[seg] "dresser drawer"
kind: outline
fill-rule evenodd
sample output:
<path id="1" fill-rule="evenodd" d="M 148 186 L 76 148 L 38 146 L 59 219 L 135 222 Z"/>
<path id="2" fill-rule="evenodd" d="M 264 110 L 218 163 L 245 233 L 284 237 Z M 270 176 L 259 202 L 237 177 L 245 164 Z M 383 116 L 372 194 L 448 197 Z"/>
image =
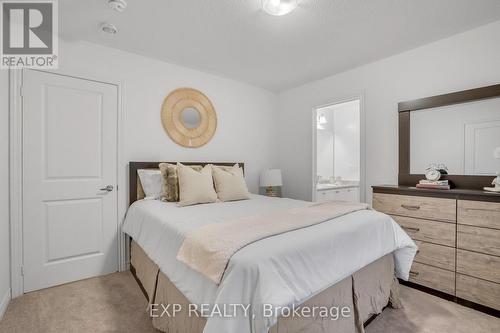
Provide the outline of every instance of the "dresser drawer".
<path id="1" fill-rule="evenodd" d="M 373 205 L 374 209 L 388 214 L 420 218 L 456 222 L 456 199 L 448 199 L 428 197 L 411 196 L 397 195 L 391 194 L 375 193 L 373 196 Z"/>
<path id="2" fill-rule="evenodd" d="M 495 256 L 500 256 L 500 230 L 468 226 L 459 224 L 457 227 L 457 248 L 474 251 Z"/>
<path id="3" fill-rule="evenodd" d="M 452 271 L 455 271 L 455 248 L 419 241 L 415 241 L 419 249 L 415 258 L 416 262 L 438 267 L 441 268 Z"/>
<path id="4" fill-rule="evenodd" d="M 457 274 L 456 287 L 457 291 L 456 296 L 470 301 L 491 307 L 500 310 L 500 284 L 495 283 L 459 274 Z"/>
<path id="5" fill-rule="evenodd" d="M 399 216 L 391 216 L 408 234 L 412 239 L 422 241 L 453 247 L 456 245 L 456 224 L 447 223 Z"/>
<path id="6" fill-rule="evenodd" d="M 477 201 L 473 201 L 459 200 L 457 204 L 458 210 L 458 214 L 457 219 L 458 223 L 469 225 L 492 228 L 496 229 L 500 229 L 500 203 L 483 202 Z"/>
<path id="7" fill-rule="evenodd" d="M 410 273 L 410 277 L 409 281 L 434 289 L 442 291 L 446 293 L 454 295 L 455 293 L 455 273 L 450 271 L 427 265 L 414 262 L 411 269 Z"/>
<path id="8" fill-rule="evenodd" d="M 458 249 L 457 252 L 457 272 L 487 280 L 498 283 L 500 283 L 500 257 L 477 253 Z"/>

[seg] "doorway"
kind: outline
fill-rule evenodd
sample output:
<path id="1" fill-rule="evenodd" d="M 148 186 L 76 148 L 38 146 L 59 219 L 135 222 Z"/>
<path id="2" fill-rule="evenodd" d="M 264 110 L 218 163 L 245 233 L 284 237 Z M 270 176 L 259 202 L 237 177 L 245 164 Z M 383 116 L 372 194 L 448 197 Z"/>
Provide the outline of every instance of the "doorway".
<path id="1" fill-rule="evenodd" d="M 335 200 L 355 202 L 364 201 L 364 174 L 362 110 L 362 100 L 360 97 L 330 104 L 314 109 L 313 124 L 313 131 L 314 135 L 313 142 L 313 201 L 321 202 Z"/>

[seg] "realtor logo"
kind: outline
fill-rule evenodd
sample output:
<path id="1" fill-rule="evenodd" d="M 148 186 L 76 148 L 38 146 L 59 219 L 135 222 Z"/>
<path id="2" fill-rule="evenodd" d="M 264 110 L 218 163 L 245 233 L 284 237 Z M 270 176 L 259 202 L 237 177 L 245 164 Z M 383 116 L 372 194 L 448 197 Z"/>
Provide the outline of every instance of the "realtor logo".
<path id="1" fill-rule="evenodd" d="M 57 68 L 57 46 L 58 42 L 57 31 L 57 2 L 54 0 L 36 1 L 5 1 L 1 2 L 1 17 L 2 15 L 1 33 L 2 43 L 1 64 L 0 68 L 4 69 L 9 68 L 21 68 L 25 67 L 36 68 L 48 68 L 53 69 Z"/>

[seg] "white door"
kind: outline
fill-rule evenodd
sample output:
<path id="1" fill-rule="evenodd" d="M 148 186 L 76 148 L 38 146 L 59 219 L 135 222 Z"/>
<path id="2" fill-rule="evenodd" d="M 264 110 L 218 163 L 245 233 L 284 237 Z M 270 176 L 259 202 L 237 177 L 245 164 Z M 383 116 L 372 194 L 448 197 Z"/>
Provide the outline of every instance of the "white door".
<path id="1" fill-rule="evenodd" d="M 24 291 L 27 292 L 60 284 L 117 271 L 118 267 L 117 214 L 117 86 L 93 81 L 26 69 L 23 75 L 23 250 Z"/>

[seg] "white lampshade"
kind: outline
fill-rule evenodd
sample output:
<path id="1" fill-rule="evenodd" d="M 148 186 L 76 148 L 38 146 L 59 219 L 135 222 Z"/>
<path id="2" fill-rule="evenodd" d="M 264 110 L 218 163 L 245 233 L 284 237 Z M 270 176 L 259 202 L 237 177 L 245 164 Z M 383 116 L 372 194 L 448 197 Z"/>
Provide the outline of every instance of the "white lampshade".
<path id="1" fill-rule="evenodd" d="M 260 187 L 277 186 L 282 186 L 282 179 L 281 170 L 279 169 L 269 169 L 262 172 L 260 178 Z"/>

